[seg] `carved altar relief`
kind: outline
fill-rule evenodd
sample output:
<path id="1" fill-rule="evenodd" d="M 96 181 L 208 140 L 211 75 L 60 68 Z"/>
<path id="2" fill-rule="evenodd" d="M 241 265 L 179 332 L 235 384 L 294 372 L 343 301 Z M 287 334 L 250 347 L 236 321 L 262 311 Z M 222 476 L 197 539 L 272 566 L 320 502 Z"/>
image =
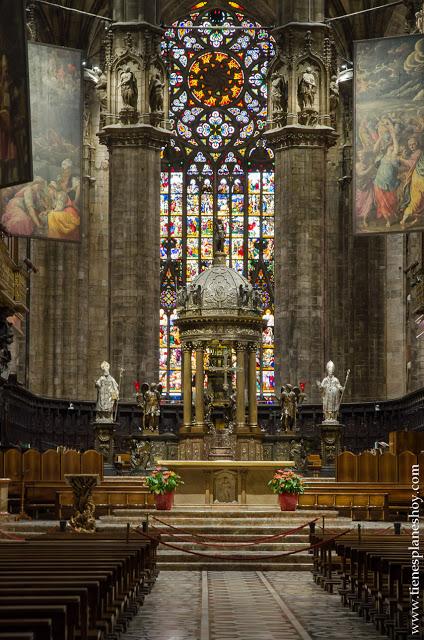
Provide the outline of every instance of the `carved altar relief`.
<path id="1" fill-rule="evenodd" d="M 237 473 L 225 470 L 226 471 L 219 471 L 214 474 L 213 481 L 213 503 L 238 503 L 237 478 Z"/>

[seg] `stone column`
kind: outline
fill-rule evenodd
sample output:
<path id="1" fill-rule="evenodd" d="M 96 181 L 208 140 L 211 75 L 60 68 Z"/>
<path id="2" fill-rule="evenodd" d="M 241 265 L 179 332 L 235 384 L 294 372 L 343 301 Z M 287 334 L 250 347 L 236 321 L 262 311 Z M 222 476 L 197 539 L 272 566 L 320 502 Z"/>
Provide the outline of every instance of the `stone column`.
<path id="1" fill-rule="evenodd" d="M 122 399 L 132 399 L 131 380 L 154 382 L 158 381 L 159 345 L 160 278 L 160 152 L 171 135 L 162 126 L 167 108 L 156 96 L 152 98 L 151 85 L 161 77 L 164 102 L 167 102 L 166 75 L 160 55 L 160 43 L 163 32 L 158 26 L 138 21 L 137 2 L 115 2 L 115 10 L 123 21 L 112 25 L 106 49 L 106 67 L 108 87 L 106 125 L 98 135 L 109 150 L 110 183 L 109 187 L 110 201 L 110 287 L 109 306 L 110 326 L 109 359 L 114 367 L 123 366 L 127 372 L 121 392 Z M 128 75 L 131 79 L 127 89 L 123 91 L 121 83 Z"/>
<path id="2" fill-rule="evenodd" d="M 257 405 L 256 382 L 256 361 L 257 345 L 254 343 L 249 343 L 248 348 L 248 404 L 249 426 L 252 431 L 256 431 L 258 427 L 257 420 Z"/>
<path id="3" fill-rule="evenodd" d="M 203 432 L 204 428 L 204 346 L 202 342 L 198 342 L 193 344 L 196 354 L 196 363 L 195 386 L 196 395 L 195 396 L 195 424 L 192 430 L 198 432 Z"/>
<path id="4" fill-rule="evenodd" d="M 182 345 L 183 355 L 183 427 L 186 429 L 190 429 L 192 422 L 192 371 L 191 360 L 192 346 L 189 342 Z"/>
<path id="5" fill-rule="evenodd" d="M 237 431 L 244 431 L 246 426 L 245 423 L 245 355 L 246 345 L 243 343 L 236 343 L 236 365 L 237 369 L 236 378 L 236 427 Z"/>
<path id="6" fill-rule="evenodd" d="M 286 88 L 277 102 L 270 91 L 269 114 L 269 130 L 265 134 L 275 151 L 275 341 L 276 363 L 276 388 L 288 381 L 294 384 L 302 379 L 308 382 L 308 401 L 317 402 L 319 398 L 314 380 L 319 377 L 327 354 L 324 328 L 327 321 L 325 302 L 325 287 L 331 287 L 331 282 L 322 276 L 325 265 L 327 230 L 325 226 L 327 149 L 337 141 L 337 135 L 331 126 L 330 101 L 330 79 L 336 68 L 337 62 L 329 28 L 321 22 L 323 6 L 321 0 L 306 2 L 286 2 L 281 17 L 283 25 L 272 32 L 278 44 L 278 53 L 271 65 L 269 73 L 270 84 L 280 76 Z M 306 89 L 308 81 L 313 83 L 314 89 L 310 94 Z"/>

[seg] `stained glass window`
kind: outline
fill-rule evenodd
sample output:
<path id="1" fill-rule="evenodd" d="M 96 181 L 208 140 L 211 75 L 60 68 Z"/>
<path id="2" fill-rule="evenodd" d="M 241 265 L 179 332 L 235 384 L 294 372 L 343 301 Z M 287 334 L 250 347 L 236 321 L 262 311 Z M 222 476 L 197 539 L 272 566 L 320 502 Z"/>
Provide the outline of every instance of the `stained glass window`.
<path id="1" fill-rule="evenodd" d="M 210 8 L 208 1 L 196 4 L 189 16 L 177 22 L 166 32 L 162 47 L 162 54 L 170 72 L 170 121 L 177 138 L 163 151 L 161 202 L 161 252 L 162 268 L 160 358 L 161 381 L 168 398 L 178 398 L 181 393 L 181 350 L 177 331 L 173 324 L 177 287 L 189 282 L 212 263 L 214 218 L 222 218 L 226 229 L 226 250 L 229 265 L 245 275 L 260 292 L 267 324 L 257 359 L 257 388 L 259 398 L 270 398 L 274 392 L 274 297 L 273 292 L 274 230 L 274 186 L 273 155 L 261 136 L 266 124 L 267 106 L 266 72 L 274 53 L 274 42 L 267 31 L 243 14 L 241 4 L 228 1 L 228 10 Z"/>

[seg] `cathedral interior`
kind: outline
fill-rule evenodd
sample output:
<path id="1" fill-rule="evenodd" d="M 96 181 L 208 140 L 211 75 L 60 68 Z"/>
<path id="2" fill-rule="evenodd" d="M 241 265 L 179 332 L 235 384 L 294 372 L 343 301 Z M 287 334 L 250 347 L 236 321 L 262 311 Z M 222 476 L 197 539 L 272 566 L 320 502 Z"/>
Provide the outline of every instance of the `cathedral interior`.
<path id="1" fill-rule="evenodd" d="M 244 640 L 373 638 L 422 639 L 424 573 L 420 544 L 424 461 L 424 4 L 417 0 L 47 0 L 0 0 L 0 576 L 0 639 Z"/>

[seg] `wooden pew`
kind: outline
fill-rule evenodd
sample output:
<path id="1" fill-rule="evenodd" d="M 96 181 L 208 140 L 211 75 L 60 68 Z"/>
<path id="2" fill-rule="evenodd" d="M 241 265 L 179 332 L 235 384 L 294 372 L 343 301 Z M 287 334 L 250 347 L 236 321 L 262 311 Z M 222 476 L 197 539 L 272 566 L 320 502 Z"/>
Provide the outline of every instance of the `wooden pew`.
<path id="1" fill-rule="evenodd" d="M 119 633 L 127 628 L 129 620 L 143 601 L 145 593 L 149 591 L 156 577 L 156 548 L 159 541 L 147 541 L 135 533 L 123 539 L 121 534 L 104 532 L 96 535 L 55 534 L 42 536 L 25 543 L 0 545 L 0 632 L 20 631 L 23 618 L 50 620 L 51 626 L 44 625 L 37 638 L 56 640 L 100 640 L 104 634 Z M 23 615 L 14 615 L 19 607 L 23 610 Z M 6 619 L 8 627 L 3 629 L 1 625 Z"/>
<path id="2" fill-rule="evenodd" d="M 396 640 L 406 638 L 410 632 L 410 608 L 409 587 L 411 583 L 411 554 L 408 548 L 410 541 L 410 535 L 367 534 L 359 536 L 351 532 L 334 540 L 330 534 L 311 534 L 311 544 L 324 543 L 314 549 L 314 580 L 329 591 L 337 584 L 343 603 L 368 621 L 372 621 L 378 630 Z M 420 567 L 420 578 L 424 580 L 424 567 Z"/>

